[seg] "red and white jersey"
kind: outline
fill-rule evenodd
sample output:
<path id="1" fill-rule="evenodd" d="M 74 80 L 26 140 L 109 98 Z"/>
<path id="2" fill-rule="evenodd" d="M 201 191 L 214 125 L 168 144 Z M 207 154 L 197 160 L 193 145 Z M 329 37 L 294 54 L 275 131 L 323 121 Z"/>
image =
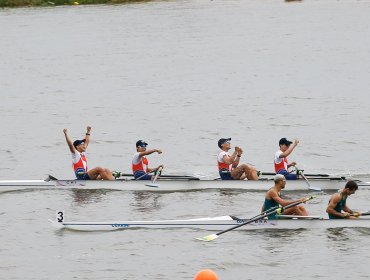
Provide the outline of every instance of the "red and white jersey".
<path id="1" fill-rule="evenodd" d="M 229 153 L 225 151 L 221 151 L 218 156 L 217 158 L 218 168 L 219 171 L 227 169 L 226 170 L 232 171 L 232 165 L 230 164 L 225 163 L 223 159 L 224 157 L 225 156 L 230 157 L 230 155 Z"/>
<path id="2" fill-rule="evenodd" d="M 283 152 L 280 150 L 279 150 L 275 153 L 274 164 L 276 174 L 279 170 L 287 170 L 288 168 L 288 161 L 287 157 L 281 158 L 280 157 L 280 156 Z"/>
<path id="3" fill-rule="evenodd" d="M 72 165 L 74 169 L 75 173 L 77 169 L 82 168 L 86 171 L 84 172 L 87 173 L 88 171 L 87 159 L 86 158 L 85 153 L 81 153 L 76 150 L 73 154 L 72 152 Z"/>
<path id="4" fill-rule="evenodd" d="M 134 174 L 138 171 L 148 172 L 148 159 L 144 156 L 140 157 L 140 153 L 138 152 L 137 151 L 134 155 L 132 162 L 132 170 Z"/>

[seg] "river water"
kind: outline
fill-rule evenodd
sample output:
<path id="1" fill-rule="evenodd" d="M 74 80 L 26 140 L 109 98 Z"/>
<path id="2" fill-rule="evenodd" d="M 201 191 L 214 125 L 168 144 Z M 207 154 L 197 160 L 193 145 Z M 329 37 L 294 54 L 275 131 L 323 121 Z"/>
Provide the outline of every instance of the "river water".
<path id="1" fill-rule="evenodd" d="M 245 151 L 241 161 L 253 164 L 260 170 L 272 172 L 273 157 L 279 138 L 300 139 L 300 144 L 289 158 L 309 173 L 327 173 L 368 178 L 370 173 L 369 161 L 370 85 L 370 1 L 306 1 L 300 2 L 232 0 L 224 1 L 185 0 L 181 1 L 159 1 L 126 5 L 7 9 L 0 10 L 0 129 L 1 133 L 0 162 L 0 179 L 41 179 L 48 173 L 60 178 L 73 178 L 69 153 L 61 130 L 68 128 L 73 138 L 83 138 L 87 124 L 92 126 L 91 141 L 88 151 L 90 167 L 99 165 L 128 172 L 136 141 L 143 138 L 151 148 L 161 148 L 164 154 L 149 157 L 153 165 L 163 163 L 167 173 L 216 177 L 217 139 L 228 136 Z M 210 243 L 199 243 L 193 238 L 209 234 L 200 230 L 144 230 L 103 233 L 56 232 L 48 223 L 58 209 L 64 209 L 68 220 L 94 221 L 134 219 L 170 219 L 231 214 L 250 218 L 260 210 L 264 194 L 259 192 L 215 191 L 158 194 L 117 191 L 86 191 L 47 190 L 4 193 L 0 195 L 0 279 L 191 279 L 201 268 L 211 268 L 223 279 L 283 279 L 368 278 L 370 251 L 369 231 L 356 229 L 326 230 L 276 231 L 247 233 L 231 232 Z M 348 200 L 350 207 L 364 211 L 369 210 L 370 191 L 361 190 Z M 324 193 L 306 207 L 311 215 L 323 215 L 330 194 Z M 292 198 L 302 197 L 308 193 L 293 193 Z"/>

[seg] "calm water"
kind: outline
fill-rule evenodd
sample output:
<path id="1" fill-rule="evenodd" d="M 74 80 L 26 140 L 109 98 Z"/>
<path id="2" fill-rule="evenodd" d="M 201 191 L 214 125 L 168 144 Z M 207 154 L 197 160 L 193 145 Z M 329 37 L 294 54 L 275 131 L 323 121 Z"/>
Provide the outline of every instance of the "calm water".
<path id="1" fill-rule="evenodd" d="M 293 3 L 278 1 L 203 1 L 168 1 L 129 5 L 12 9 L 0 9 L 0 129 L 1 133 L 0 162 L 0 179 L 41 179 L 48 173 L 61 178 L 72 178 L 73 174 L 62 130 L 67 127 L 74 138 L 83 138 L 87 124 L 93 127 L 88 154 L 90 167 L 100 165 L 129 173 L 135 141 L 144 139 L 154 148 L 161 148 L 164 154 L 150 157 L 153 164 L 164 163 L 167 172 L 208 176 L 216 176 L 217 139 L 229 136 L 246 151 L 242 161 L 254 164 L 259 170 L 272 171 L 273 154 L 281 137 L 298 138 L 301 142 L 290 158 L 309 173 L 320 172 L 368 177 L 370 102 L 368 94 L 370 65 L 370 1 L 308 1 Z M 277 279 L 288 279 L 368 277 L 370 252 L 369 230 L 350 229 L 323 231 L 312 230 L 245 233 L 231 232 L 211 243 L 200 243 L 193 239 L 209 232 L 193 230 L 124 231 L 108 233 L 56 232 L 48 223 L 58 209 L 64 209 L 69 220 L 93 220 L 187 218 L 231 214 L 248 217 L 259 211 L 264 194 L 244 192 L 199 192 L 158 194 L 148 193 L 46 190 L 0 194 L 0 279 L 191 279 L 198 270 L 207 267 L 216 271 L 222 279 L 261 279 L 273 276 Z M 370 191 L 361 191 L 349 199 L 350 206 L 363 211 L 369 210 Z M 311 215 L 323 215 L 330 194 L 323 194 L 307 206 Z M 308 194 L 294 193 L 293 198 Z"/>

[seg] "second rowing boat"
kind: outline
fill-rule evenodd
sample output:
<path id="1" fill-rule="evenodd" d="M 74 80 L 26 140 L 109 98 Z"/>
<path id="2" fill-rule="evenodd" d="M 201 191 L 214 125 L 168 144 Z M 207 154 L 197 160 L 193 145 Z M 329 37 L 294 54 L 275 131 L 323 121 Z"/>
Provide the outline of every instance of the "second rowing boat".
<path id="1" fill-rule="evenodd" d="M 136 229 L 140 228 L 157 229 L 186 228 L 197 229 L 214 230 L 221 231 L 248 221 L 247 219 L 241 219 L 231 216 L 225 216 L 178 220 L 165 220 L 143 221 L 118 221 L 96 222 L 66 222 L 63 217 L 64 213 L 59 211 L 57 214 L 57 221 L 49 220 L 56 229 L 65 229 L 79 231 L 110 231 L 126 229 Z M 282 219 L 272 220 L 262 219 L 241 227 L 236 230 L 251 230 L 274 229 L 285 229 L 289 230 L 298 229 L 316 229 L 339 228 L 370 228 L 370 218 L 366 217 L 362 217 L 357 219 L 329 219 L 316 216 L 281 216 Z"/>

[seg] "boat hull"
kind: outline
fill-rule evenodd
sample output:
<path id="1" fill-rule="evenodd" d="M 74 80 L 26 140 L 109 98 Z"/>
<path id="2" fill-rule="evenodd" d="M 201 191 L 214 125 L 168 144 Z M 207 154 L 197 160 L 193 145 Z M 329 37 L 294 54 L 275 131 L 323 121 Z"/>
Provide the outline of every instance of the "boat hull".
<path id="1" fill-rule="evenodd" d="M 213 231 L 221 231 L 248 221 L 244 219 L 234 219 L 230 216 L 223 216 L 219 217 L 183 220 L 143 221 L 121 221 L 99 222 L 58 222 L 50 220 L 55 228 L 79 231 L 109 231 L 133 229 L 163 229 L 180 228 L 201 229 Z M 370 218 L 366 217 L 362 217 L 358 219 L 326 219 L 322 218 L 304 219 L 285 219 L 271 220 L 263 219 L 240 227 L 235 230 L 272 230 L 281 229 L 285 230 L 304 229 L 318 229 L 341 228 L 370 228 Z"/>
<path id="2" fill-rule="evenodd" d="M 94 189 L 113 190 L 136 191 L 168 192 L 179 191 L 192 191 L 212 189 L 228 189 L 254 191 L 266 191 L 274 185 L 273 179 L 265 179 L 256 181 L 242 180 L 244 181 L 230 180 L 225 181 L 219 180 L 158 180 L 154 187 L 150 185 L 151 181 L 140 181 L 121 179 L 123 180 L 108 181 L 86 180 L 14 180 L 0 181 L 0 192 L 12 191 L 28 189 Z M 311 185 L 326 190 L 336 190 L 343 187 L 347 181 L 344 179 L 332 179 L 326 178 L 324 179 L 310 179 Z M 308 190 L 308 184 L 303 180 L 296 180 L 287 182 L 285 191 L 304 191 Z M 360 184 L 360 188 L 370 189 L 370 184 Z"/>

